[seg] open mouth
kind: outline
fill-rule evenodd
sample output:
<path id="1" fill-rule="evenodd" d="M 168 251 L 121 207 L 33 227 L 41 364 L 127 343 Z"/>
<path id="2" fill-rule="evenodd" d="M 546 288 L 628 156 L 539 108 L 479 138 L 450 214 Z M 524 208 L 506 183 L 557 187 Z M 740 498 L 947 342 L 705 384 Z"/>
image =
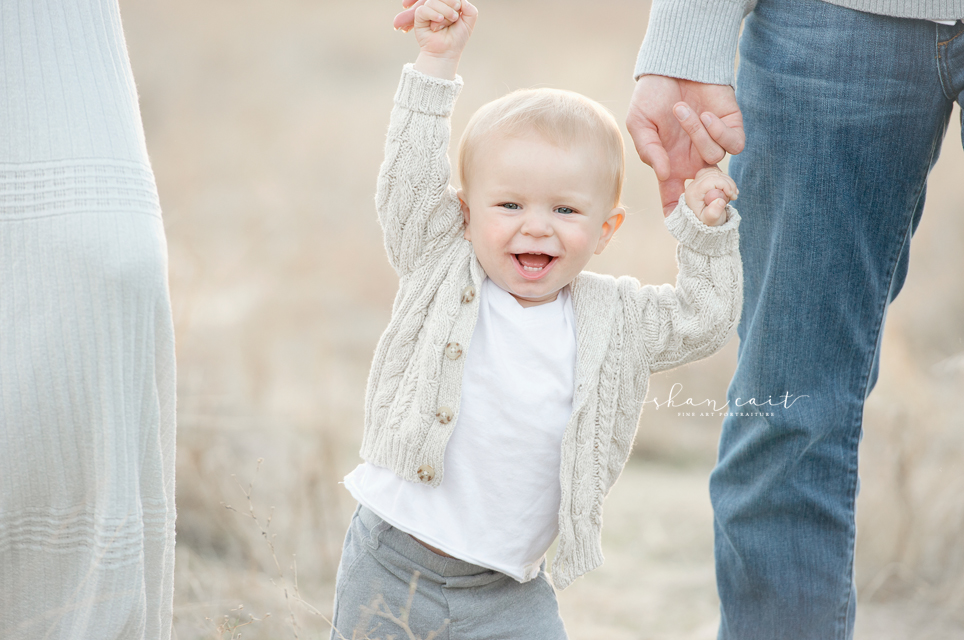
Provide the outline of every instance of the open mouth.
<path id="1" fill-rule="evenodd" d="M 525 277 L 531 279 L 537 279 L 546 273 L 555 262 L 557 257 L 551 255 L 539 253 L 520 253 L 518 254 L 512 254 L 518 271 Z"/>

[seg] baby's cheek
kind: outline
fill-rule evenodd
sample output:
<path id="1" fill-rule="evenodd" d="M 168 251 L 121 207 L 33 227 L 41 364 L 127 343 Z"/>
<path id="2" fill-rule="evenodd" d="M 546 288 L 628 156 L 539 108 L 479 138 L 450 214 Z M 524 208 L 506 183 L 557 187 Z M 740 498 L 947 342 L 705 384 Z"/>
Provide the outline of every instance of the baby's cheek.
<path id="1" fill-rule="evenodd" d="M 501 243 L 498 232 L 491 228 L 485 228 L 481 229 L 477 229 L 473 237 L 473 242 L 477 252 L 494 253 L 498 248 Z"/>
<path id="2" fill-rule="evenodd" d="M 505 243 L 499 234 L 495 233 L 490 229 L 475 229 L 472 238 L 472 242 L 475 253 L 487 274 L 492 275 L 493 270 L 497 269 L 499 265 L 499 260 L 504 252 Z"/>
<path id="3" fill-rule="evenodd" d="M 595 252 L 602 233 L 597 233 L 586 230 L 577 234 L 573 234 L 569 239 L 567 251 L 570 255 L 577 257 L 584 267 Z"/>

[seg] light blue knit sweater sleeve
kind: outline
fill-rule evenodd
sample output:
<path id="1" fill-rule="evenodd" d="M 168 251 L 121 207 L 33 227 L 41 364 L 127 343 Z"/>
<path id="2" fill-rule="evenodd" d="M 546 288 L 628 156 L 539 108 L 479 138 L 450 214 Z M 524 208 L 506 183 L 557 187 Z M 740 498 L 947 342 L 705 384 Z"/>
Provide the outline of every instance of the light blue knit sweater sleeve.
<path id="1" fill-rule="evenodd" d="M 735 59 L 742 20 L 753 10 L 757 0 L 653 0 L 646 34 L 637 59 L 635 78 L 648 74 L 668 76 L 711 84 L 734 85 Z M 932 20 L 964 18 L 964 0 L 824 0 L 831 4 L 859 11 L 895 17 Z"/>
<path id="2" fill-rule="evenodd" d="M 742 20 L 752 9 L 757 0 L 653 0 L 647 31 L 637 59 L 635 77 L 648 74 L 668 76 L 711 84 L 734 85 L 735 58 Z"/>
<path id="3" fill-rule="evenodd" d="M 462 216 L 456 192 L 450 185 L 451 171 L 447 153 L 450 136 L 450 115 L 462 84 L 461 78 L 451 81 L 428 76 L 417 71 L 410 64 L 405 66 L 396 94 L 385 146 L 385 156 L 378 178 L 376 194 L 376 207 L 384 235 L 387 254 L 390 262 L 400 276 L 405 277 L 426 260 L 430 260 L 462 236 Z"/>

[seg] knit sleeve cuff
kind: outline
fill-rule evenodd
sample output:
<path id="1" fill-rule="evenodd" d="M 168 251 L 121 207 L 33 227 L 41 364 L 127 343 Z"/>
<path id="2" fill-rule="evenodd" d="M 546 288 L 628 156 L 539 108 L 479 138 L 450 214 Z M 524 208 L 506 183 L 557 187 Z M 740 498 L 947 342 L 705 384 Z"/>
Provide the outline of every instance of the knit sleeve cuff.
<path id="1" fill-rule="evenodd" d="M 650 74 L 685 79 L 710 84 L 733 85 L 735 60 L 741 22 L 756 0 L 655 0 L 650 11 L 649 24 L 637 60 L 634 77 Z"/>
<path id="2" fill-rule="evenodd" d="M 685 196 L 681 196 L 678 206 L 665 220 L 667 227 L 680 244 L 702 254 L 710 256 L 720 256 L 727 255 L 738 249 L 739 243 L 739 236 L 738 229 L 740 221 L 740 217 L 736 209 L 729 205 L 726 206 L 727 220 L 724 224 L 712 227 L 706 225 L 697 218 L 695 214 L 685 203 Z"/>
<path id="3" fill-rule="evenodd" d="M 413 64 L 409 63 L 404 66 L 399 85 L 395 97 L 396 104 L 409 110 L 430 115 L 449 117 L 452 113 L 455 102 L 463 84 L 461 77 L 456 76 L 455 80 L 447 80 L 427 75 L 415 70 Z"/>

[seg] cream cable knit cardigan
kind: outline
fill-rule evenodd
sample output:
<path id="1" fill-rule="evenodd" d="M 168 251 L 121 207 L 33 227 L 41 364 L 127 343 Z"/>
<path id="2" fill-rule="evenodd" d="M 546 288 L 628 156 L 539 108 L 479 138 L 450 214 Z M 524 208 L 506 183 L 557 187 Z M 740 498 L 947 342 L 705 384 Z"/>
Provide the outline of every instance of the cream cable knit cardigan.
<path id="1" fill-rule="evenodd" d="M 378 180 L 376 202 L 390 262 L 401 277 L 390 324 L 378 343 L 368 382 L 365 426 L 361 454 L 365 460 L 390 469 L 406 480 L 437 486 L 444 481 L 444 451 L 458 415 L 464 358 L 450 359 L 443 354 L 448 343 L 459 343 L 467 352 L 480 306 L 476 293 L 485 275 L 469 242 L 463 239 L 463 220 L 455 190 L 449 185 L 450 169 L 446 153 L 450 134 L 449 116 L 462 83 L 425 76 L 407 65 L 402 74 L 388 131 L 385 159 Z M 560 476 L 559 544 L 552 568 L 553 581 L 560 590 L 601 563 L 602 502 L 629 457 L 650 374 L 713 354 L 727 341 L 739 319 L 742 295 L 742 270 L 738 247 L 738 213 L 729 207 L 727 223 L 713 229 L 702 224 L 682 201 L 665 223 L 679 241 L 678 258 L 680 270 L 677 286 L 641 286 L 637 280 L 583 272 L 570 285 L 576 318 L 577 352 L 573 413 L 563 437 Z"/>

